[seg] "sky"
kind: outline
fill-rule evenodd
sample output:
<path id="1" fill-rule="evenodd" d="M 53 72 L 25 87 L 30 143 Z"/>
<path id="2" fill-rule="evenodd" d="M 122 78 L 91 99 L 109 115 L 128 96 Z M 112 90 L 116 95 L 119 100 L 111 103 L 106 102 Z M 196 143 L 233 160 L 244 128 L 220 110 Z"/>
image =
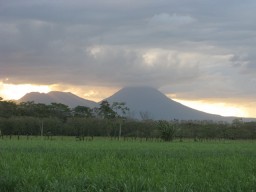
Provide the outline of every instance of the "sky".
<path id="1" fill-rule="evenodd" d="M 250 0 L 157 0 L 108 0 L 104 1 L 94 0 L 37 0 L 0 0 L 0 97 L 7 99 L 17 99 L 30 91 L 48 92 L 52 90 L 72 92 L 84 98 L 99 101 L 109 96 L 123 87 L 128 86 L 151 86 L 158 89 L 169 97 L 189 106 L 208 112 L 227 116 L 232 115 L 248 117 L 256 117 L 256 62 L 256 27 L 255 23 L 256 15 L 256 0 Z"/>

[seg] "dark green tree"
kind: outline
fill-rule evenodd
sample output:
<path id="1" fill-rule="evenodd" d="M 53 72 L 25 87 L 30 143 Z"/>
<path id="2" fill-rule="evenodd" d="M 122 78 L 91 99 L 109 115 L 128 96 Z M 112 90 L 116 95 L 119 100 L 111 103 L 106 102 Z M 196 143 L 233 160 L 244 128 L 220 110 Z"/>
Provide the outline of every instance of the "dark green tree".
<path id="1" fill-rule="evenodd" d="M 117 114 L 112 108 L 107 100 L 103 100 L 100 104 L 100 106 L 98 112 L 99 116 L 103 119 L 113 119 L 115 118 Z"/>
<path id="2" fill-rule="evenodd" d="M 16 114 L 17 112 L 17 106 L 15 102 L 13 101 L 4 101 L 1 97 L 0 102 L 0 117 L 3 117 L 8 118 L 14 116 L 18 115 Z"/>
<path id="3" fill-rule="evenodd" d="M 50 112 L 51 116 L 59 118 L 64 122 L 66 122 L 67 118 L 71 116 L 71 112 L 70 108 L 66 105 L 61 103 L 51 103 L 50 107 L 49 105 L 50 109 Z"/>
<path id="4" fill-rule="evenodd" d="M 161 120 L 159 121 L 158 122 L 158 127 L 160 131 L 161 135 L 161 138 L 165 141 L 172 141 L 174 138 L 177 128 L 175 123 L 166 121 L 165 120 Z"/>
<path id="5" fill-rule="evenodd" d="M 36 116 L 35 113 L 35 103 L 33 101 L 30 101 L 26 102 L 22 102 L 18 105 L 17 110 L 18 115 L 21 116 Z"/>
<path id="6" fill-rule="evenodd" d="M 124 102 L 114 102 L 111 107 L 112 109 L 115 113 L 117 121 L 119 125 L 118 140 L 120 140 L 122 133 L 122 126 L 124 119 L 125 121 L 125 116 L 129 110 L 129 109 Z"/>
<path id="7" fill-rule="evenodd" d="M 117 117 L 122 117 L 122 118 L 126 116 L 129 111 L 129 109 L 126 105 L 125 102 L 113 102 L 112 106 L 111 107 L 112 109 L 115 113 Z"/>
<path id="8" fill-rule="evenodd" d="M 75 117 L 79 117 L 90 118 L 93 116 L 92 111 L 93 110 L 88 107 L 84 106 L 76 106 L 73 110 L 73 114 Z"/>

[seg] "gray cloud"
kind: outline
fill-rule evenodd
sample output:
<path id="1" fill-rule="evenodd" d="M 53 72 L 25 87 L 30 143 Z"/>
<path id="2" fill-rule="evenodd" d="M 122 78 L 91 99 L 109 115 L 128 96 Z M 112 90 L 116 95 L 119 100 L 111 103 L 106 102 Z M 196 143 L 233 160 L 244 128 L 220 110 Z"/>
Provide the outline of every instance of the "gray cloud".
<path id="1" fill-rule="evenodd" d="M 163 89 L 167 93 L 176 93 L 184 98 L 236 97 L 255 97 L 256 93 L 254 88 L 256 68 L 255 47 L 255 32 L 256 28 L 254 24 L 256 2 L 251 0 L 244 2 L 236 0 L 231 1 L 189 0 L 180 1 L 176 0 L 151 1 L 118 1 L 114 0 L 106 1 L 31 1 L 14 1 L 0 1 L 0 79 L 9 78 L 9 83 L 66 84 L 107 86 L 150 85 Z"/>

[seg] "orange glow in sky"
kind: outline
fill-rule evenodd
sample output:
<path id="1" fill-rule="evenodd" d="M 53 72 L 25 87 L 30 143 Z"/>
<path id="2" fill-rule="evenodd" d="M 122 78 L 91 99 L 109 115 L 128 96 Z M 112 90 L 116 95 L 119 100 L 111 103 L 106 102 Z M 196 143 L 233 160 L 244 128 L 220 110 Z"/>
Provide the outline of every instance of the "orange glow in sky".
<path id="1" fill-rule="evenodd" d="M 6 100 L 15 100 L 19 99 L 27 93 L 31 92 L 35 92 L 46 93 L 50 91 L 51 91 L 50 87 L 46 85 L 40 85 L 22 84 L 17 85 L 13 84 L 10 84 L 0 83 L 0 97 L 1 97 Z"/>
<path id="2" fill-rule="evenodd" d="M 204 101 L 190 101 L 188 100 L 172 99 L 187 106 L 197 110 L 213 114 L 217 114 L 223 116 L 231 116 L 244 117 L 248 117 L 248 112 L 247 114 L 246 110 L 241 107 L 239 107 L 234 105 L 219 102 L 215 103 Z"/>

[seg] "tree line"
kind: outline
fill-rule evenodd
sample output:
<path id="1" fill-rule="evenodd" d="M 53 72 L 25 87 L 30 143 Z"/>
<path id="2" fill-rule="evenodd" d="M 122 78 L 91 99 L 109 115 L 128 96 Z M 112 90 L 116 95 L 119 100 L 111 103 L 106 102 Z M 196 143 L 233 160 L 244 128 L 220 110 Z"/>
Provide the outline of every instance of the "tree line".
<path id="1" fill-rule="evenodd" d="M 43 136 L 47 137 L 58 136 L 74 136 L 79 139 L 83 139 L 88 137 L 101 136 L 114 138 L 118 139 L 123 138 L 131 138 L 135 139 L 140 138 L 145 138 L 146 140 L 155 139 L 170 141 L 177 138 L 181 141 L 185 138 L 192 138 L 196 141 L 200 141 L 208 139 L 256 139 L 256 122 L 244 122 L 239 118 L 234 119 L 232 123 L 208 121 L 184 121 L 175 119 L 168 121 L 155 121 L 151 119 L 136 120 L 128 117 L 129 108 L 123 102 L 115 102 L 111 104 L 106 100 L 101 102 L 97 108 L 91 108 L 84 106 L 77 106 L 71 109 L 67 105 L 60 103 L 56 103 L 46 104 L 30 102 L 22 102 L 18 104 L 12 101 L 5 101 L 0 97 L 0 135 L 2 138 L 7 137 L 23 135 L 32 136 Z"/>

